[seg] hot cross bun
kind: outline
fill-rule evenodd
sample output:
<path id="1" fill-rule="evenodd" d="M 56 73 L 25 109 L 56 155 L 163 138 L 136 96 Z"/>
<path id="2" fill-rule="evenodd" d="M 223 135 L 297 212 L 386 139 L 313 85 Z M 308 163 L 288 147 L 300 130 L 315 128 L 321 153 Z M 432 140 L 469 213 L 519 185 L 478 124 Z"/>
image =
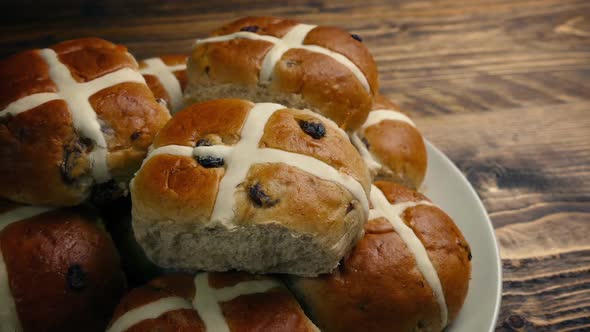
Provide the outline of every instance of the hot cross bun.
<path id="1" fill-rule="evenodd" d="M 116 248 L 92 211 L 79 208 L 54 209 L 0 202 L 0 331 L 61 331 L 104 331 L 115 307 L 125 292 L 126 285 Z"/>
<path id="2" fill-rule="evenodd" d="M 182 109 L 184 105 L 183 96 L 183 92 L 187 83 L 186 66 L 187 56 L 183 55 L 162 55 L 164 56 L 146 59 L 139 62 L 140 71 L 144 77 L 147 84 L 159 102 L 164 102 L 170 111 L 173 113 Z"/>
<path id="3" fill-rule="evenodd" d="M 189 83 L 186 94 L 187 100 L 196 101 L 231 97 L 248 99 L 257 102 L 277 102 L 293 108 L 308 108 L 333 120 L 343 129 L 352 129 L 361 125 L 370 109 L 373 97 L 378 90 L 378 77 L 376 64 L 360 37 L 335 27 L 309 25 L 293 20 L 274 17 L 246 17 L 227 24 L 213 32 L 209 38 L 197 40 L 188 63 L 188 75 Z"/>
<path id="4" fill-rule="evenodd" d="M 427 331 L 442 331 L 457 315 L 467 294 L 471 270 L 471 255 L 468 244 L 450 217 L 421 194 L 395 183 L 378 181 L 371 189 L 371 205 L 370 220 L 365 227 L 365 236 L 332 274 L 313 278 L 302 278 L 292 277 L 289 284 L 312 319 L 322 331 L 395 331 L 404 332 Z"/>
<path id="5" fill-rule="evenodd" d="M 374 179 L 394 181 L 415 189 L 419 188 L 425 176 L 427 167 L 427 154 L 423 138 L 413 122 L 397 105 L 382 95 L 378 95 L 375 99 L 372 109 L 365 123 L 351 135 L 351 140 L 363 157 Z"/>
<path id="6" fill-rule="evenodd" d="M 320 331 L 305 315 L 297 302 L 285 287 L 277 280 L 270 277 L 257 276 L 234 272 L 232 273 L 201 273 L 196 275 L 182 274 L 169 275 L 153 280 L 145 286 L 132 290 L 119 304 L 107 332 L 172 331 L 189 331 L 200 332 L 208 331 L 223 332 L 238 331 L 242 332 L 253 331 L 280 331 L 315 332 Z"/>
<path id="7" fill-rule="evenodd" d="M 139 72 L 137 63 L 124 47 L 95 37 L 62 42 L 45 49 L 29 50 L 0 61 L 0 196 L 18 202 L 42 205 L 69 206 L 81 203 L 97 188 L 108 189 L 107 195 L 114 195 L 125 190 L 126 183 L 139 166 L 154 135 L 170 117 L 169 112 L 157 102 Z M 101 191 L 98 195 L 106 195 Z"/>
<path id="8" fill-rule="evenodd" d="M 155 138 L 152 150 L 130 185 L 134 233 L 150 259 L 162 267 L 214 271 L 235 269 L 253 272 L 279 272 L 310 276 L 332 271 L 343 256 L 360 237 L 368 214 L 369 173 L 362 159 L 344 132 L 328 119 L 310 111 L 290 109 L 278 104 L 258 103 L 237 99 L 225 99 L 194 104 L 176 114 Z"/>

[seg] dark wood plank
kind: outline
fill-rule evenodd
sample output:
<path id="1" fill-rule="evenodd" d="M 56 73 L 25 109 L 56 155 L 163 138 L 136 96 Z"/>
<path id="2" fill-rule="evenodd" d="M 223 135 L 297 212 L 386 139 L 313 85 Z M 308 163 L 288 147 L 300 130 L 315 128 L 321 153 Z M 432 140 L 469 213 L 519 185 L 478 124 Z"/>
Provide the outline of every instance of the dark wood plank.
<path id="1" fill-rule="evenodd" d="M 514 327 L 522 322 L 524 331 L 562 331 L 590 326 L 590 125 L 589 106 L 587 101 L 542 107 L 514 108 L 482 113 L 454 113 L 446 115 L 417 117 L 416 122 L 430 140 L 434 142 L 458 165 L 478 191 L 493 221 L 503 260 L 504 292 L 498 331 L 520 330 Z"/>
<path id="2" fill-rule="evenodd" d="M 139 58 L 172 52 L 187 53 L 195 38 L 203 36 L 223 22 L 245 15 L 275 15 L 293 17 L 315 23 L 341 26 L 362 35 L 378 61 L 383 92 L 397 100 L 413 114 L 426 136 L 450 156 L 474 185 L 487 208 L 494 224 L 504 262 L 504 297 L 497 331 L 590 331 L 590 156 L 590 2 L 586 0 L 473 0 L 410 1 L 364 0 L 329 1 L 317 0 L 295 1 L 129 1 L 9 1 L 0 2 L 0 57 L 25 49 L 46 46 L 61 40 L 86 36 L 97 36 L 125 44 Z"/>

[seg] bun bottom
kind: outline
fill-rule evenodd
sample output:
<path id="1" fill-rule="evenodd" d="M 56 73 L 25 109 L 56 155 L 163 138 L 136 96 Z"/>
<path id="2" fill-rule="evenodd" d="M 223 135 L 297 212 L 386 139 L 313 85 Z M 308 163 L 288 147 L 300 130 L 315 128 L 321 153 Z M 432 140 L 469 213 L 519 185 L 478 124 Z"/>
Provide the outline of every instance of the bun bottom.
<path id="1" fill-rule="evenodd" d="M 133 224 L 136 239 L 143 248 L 148 258 L 160 267 L 176 270 L 220 272 L 234 270 L 256 273 L 286 273 L 300 276 L 313 277 L 323 273 L 329 273 L 337 267 L 342 256 L 350 251 L 352 246 L 358 241 L 358 234 L 362 235 L 362 224 L 355 225 L 334 245 L 330 247 L 326 246 L 321 239 L 307 234 L 296 234 L 290 229 L 275 223 L 256 225 L 245 225 L 230 229 L 222 225 L 212 226 L 179 225 L 169 222 L 151 223 L 134 217 Z"/>

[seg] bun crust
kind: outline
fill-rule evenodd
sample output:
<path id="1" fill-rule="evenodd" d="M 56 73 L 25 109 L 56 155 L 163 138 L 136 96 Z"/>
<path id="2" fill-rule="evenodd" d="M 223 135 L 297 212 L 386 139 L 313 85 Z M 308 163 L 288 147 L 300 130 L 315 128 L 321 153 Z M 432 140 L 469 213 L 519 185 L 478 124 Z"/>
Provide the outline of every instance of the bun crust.
<path id="1" fill-rule="evenodd" d="M 397 105 L 379 94 L 375 99 L 372 109 L 367 120 L 353 135 L 352 140 L 363 156 L 374 178 L 378 180 L 394 181 L 415 189 L 419 188 L 425 176 L 427 167 L 427 156 L 425 144 L 422 136 L 413 123 Z"/>
<path id="2" fill-rule="evenodd" d="M 285 108 L 275 104 L 254 104 L 245 100 L 227 99 L 195 104 L 178 113 L 160 132 L 154 141 L 153 151 L 132 182 L 133 220 L 136 237 L 152 260 L 163 267 L 216 271 L 241 269 L 252 272 L 288 272 L 309 275 L 330 271 L 358 238 L 367 215 L 363 208 L 369 186 L 369 175 L 364 163 L 344 133 L 331 122 L 311 112 Z M 200 161 L 228 148 L 245 149 L 242 144 L 254 135 L 260 135 L 253 158 L 241 154 L 243 150 L 237 150 L 236 154 L 225 156 L 217 167 L 208 167 Z M 301 128 L 310 124 L 314 128 L 324 128 L 323 137 L 314 138 Z M 269 105 L 275 109 L 266 122 L 253 118 L 266 114 Z M 188 153 L 159 153 L 171 147 Z M 245 172 L 243 178 L 232 178 L 237 171 L 236 166 Z M 257 123 L 260 133 L 249 131 L 252 123 Z M 237 181 L 225 190 L 224 181 Z M 239 247 L 227 245 L 223 242 L 244 243 Z M 355 184 L 357 190 L 351 191 L 347 185 Z M 202 151 L 196 158 L 193 151 Z"/>
<path id="3" fill-rule="evenodd" d="M 272 101 L 296 108 L 309 108 L 333 120 L 342 128 L 349 129 L 358 127 L 365 119 L 372 103 L 372 97 L 378 89 L 378 78 L 376 65 L 370 53 L 361 41 L 342 29 L 331 27 L 302 25 L 297 21 L 273 17 L 246 17 L 230 23 L 213 32 L 212 37 L 227 36 L 236 33 L 241 33 L 238 37 L 228 40 L 206 39 L 197 41 L 197 45 L 193 50 L 188 66 L 189 86 L 187 90 L 187 98 L 192 102 L 231 96 L 260 102 Z M 280 38 L 302 39 L 289 46 L 283 54 L 276 53 L 275 61 L 266 58 Z M 300 27 L 305 31 L 292 38 L 294 32 Z"/>
<path id="4" fill-rule="evenodd" d="M 3 227 L 0 231 L 0 247 L 3 260 L 0 269 L 5 269 L 5 273 L 0 273 L 0 279 L 5 276 L 7 280 L 0 280 L 0 283 L 8 285 L 8 293 L 0 292 L 10 298 L 0 298 L 4 310 L 14 304 L 17 315 L 13 316 L 24 331 L 103 331 L 116 304 L 127 288 L 116 249 L 108 234 L 97 225 L 97 219 L 89 211 L 69 209 L 51 210 L 32 207 L 19 206 L 11 203 L 0 202 L 0 211 Z M 11 324 L 4 315 L 2 324 Z M 14 217 L 15 212 L 23 215 L 23 219 Z"/>
<path id="5" fill-rule="evenodd" d="M 240 273 L 204 273 L 196 277 L 186 274 L 169 275 L 154 280 L 142 287 L 133 290 L 122 300 L 115 312 L 109 332 L 128 331 L 148 331 L 154 329 L 176 331 L 214 331 L 221 330 L 225 327 L 232 331 L 319 331 L 305 315 L 292 295 L 277 281 L 271 278 Z M 158 315 L 151 319 L 142 319 L 143 311 L 145 312 L 149 305 Z M 207 302 L 208 307 L 200 307 L 204 297 L 208 297 L 212 295 L 213 302 Z M 220 307 L 219 315 L 210 309 L 216 306 Z M 178 304 L 163 309 L 165 302 Z M 225 293 L 225 300 L 218 297 L 221 293 Z M 221 319 L 215 322 L 215 318 Z"/>
<path id="6" fill-rule="evenodd" d="M 183 94 L 187 84 L 186 64 L 187 60 L 187 56 L 183 55 L 162 55 L 162 56 L 143 60 L 139 62 L 139 69 L 145 79 L 148 86 L 153 93 L 155 97 L 160 103 L 164 102 L 172 113 L 180 110 L 184 107 Z"/>
<path id="7" fill-rule="evenodd" d="M 396 231 L 388 219 L 379 217 L 371 219 L 365 227 L 365 235 L 334 273 L 316 278 L 291 278 L 290 284 L 304 307 L 322 331 L 441 331 L 445 324 L 441 319 L 441 311 L 432 285 L 421 271 L 416 257 L 403 237 Z M 460 309 L 467 293 L 471 270 L 469 246 L 451 219 L 438 207 L 427 204 L 427 199 L 420 194 L 397 184 L 379 181 L 374 184 L 392 205 L 407 202 L 426 202 L 425 204 L 412 205 L 400 211 L 403 223 L 408 226 L 423 245 L 440 281 L 448 314 L 447 321 L 452 321 Z"/>
<path id="8" fill-rule="evenodd" d="M 102 183 L 110 180 L 119 183 L 127 181 L 140 164 L 155 133 L 170 118 L 167 110 L 157 103 L 137 71 L 137 63 L 124 47 L 96 38 L 87 38 L 68 41 L 55 45 L 48 49 L 27 51 L 10 57 L 0 62 L 0 119 L 0 160 L 0 196 L 19 202 L 44 205 L 67 206 L 79 204 L 89 196 L 95 183 Z M 63 90 L 58 87 L 55 77 L 59 77 Z M 104 148 L 96 140 L 97 136 L 104 141 Z"/>

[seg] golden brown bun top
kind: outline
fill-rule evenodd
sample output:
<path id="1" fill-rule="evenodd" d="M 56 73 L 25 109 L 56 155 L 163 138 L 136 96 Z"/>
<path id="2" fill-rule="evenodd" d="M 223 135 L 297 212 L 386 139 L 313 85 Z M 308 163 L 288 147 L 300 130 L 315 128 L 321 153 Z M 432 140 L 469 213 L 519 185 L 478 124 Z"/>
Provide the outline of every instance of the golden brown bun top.
<path id="1" fill-rule="evenodd" d="M 187 55 L 173 54 L 168 54 L 167 55 L 163 55 L 159 56 L 159 57 L 165 64 L 169 66 L 182 65 L 186 64 L 187 59 Z M 142 60 L 138 63 L 141 69 L 145 64 Z"/>
<path id="2" fill-rule="evenodd" d="M 223 319 L 231 331 L 316 331 L 290 293 L 278 281 L 274 281 L 266 291 L 254 291 L 247 287 L 241 292 L 233 293 L 239 295 L 227 301 L 209 305 L 219 305 L 223 315 Z M 156 318 L 138 322 L 126 331 L 147 331 L 156 328 L 174 330 L 184 329 L 192 331 L 205 331 L 206 327 L 202 317 L 206 313 L 200 312 L 198 308 L 191 307 L 191 303 L 200 296 L 201 289 L 196 284 L 195 276 L 185 274 L 174 274 L 158 278 L 143 286 L 133 290 L 121 301 L 114 314 L 111 324 L 115 323 L 123 315 L 133 309 L 141 310 L 141 307 L 163 298 L 176 297 L 186 300 L 187 308 L 166 311 Z M 212 292 L 249 282 L 272 281 L 269 277 L 249 275 L 244 273 L 234 272 L 226 273 L 207 273 L 208 286 Z"/>
<path id="3" fill-rule="evenodd" d="M 352 37 L 350 33 L 338 27 L 322 26 L 318 26 L 310 32 L 304 40 L 304 44 L 317 45 L 341 54 L 345 56 L 359 67 L 365 76 L 373 92 L 378 91 L 378 74 L 377 67 L 371 54 L 366 46 L 361 42 Z M 268 16 L 266 17 L 247 17 L 239 19 L 224 26 L 213 32 L 212 35 L 224 35 L 236 32 L 245 27 L 255 26 L 259 29 L 255 32 L 262 35 L 268 35 L 280 38 L 284 36 L 292 27 L 300 23 L 299 21 L 277 17 Z"/>
<path id="4" fill-rule="evenodd" d="M 199 140 L 206 139 L 209 144 L 219 144 L 234 145 L 240 138 L 240 131 L 249 110 L 255 105 L 248 101 L 236 99 L 221 99 L 191 105 L 175 115 L 172 120 L 168 122 L 155 138 L 153 144 L 153 148 L 170 145 L 196 146 Z"/>
<path id="5" fill-rule="evenodd" d="M 62 99 L 55 99 L 15 115 L 7 114 L 0 119 L 0 161 L 0 197 L 31 204 L 65 206 L 78 204 L 88 197 L 93 185 L 91 165 L 89 154 L 95 147 L 94 143 L 75 129 L 69 105 Z M 155 134 L 170 117 L 168 111 L 158 104 L 146 85 L 138 82 L 126 81 L 100 90 L 87 98 L 97 116 L 108 147 L 107 163 L 110 176 L 117 182 L 127 181 L 139 165 Z M 60 62 L 66 66 L 74 80 L 80 83 L 89 82 L 124 68 L 129 68 L 137 72 L 137 63 L 124 46 L 117 45 L 98 38 L 87 38 L 67 41 L 52 46 Z M 29 50 L 0 61 L 0 113 L 13 102 L 30 95 L 45 92 L 59 92 L 55 83 L 50 78 L 48 65 L 38 50 Z"/>
<path id="6" fill-rule="evenodd" d="M 226 97 L 237 97 L 251 99 L 255 101 L 274 101 L 298 108 L 309 108 L 331 119 L 344 129 L 354 129 L 362 124 L 371 106 L 373 96 L 378 90 L 378 76 L 376 64 L 366 46 L 361 42 L 359 37 L 336 27 L 317 26 L 306 34 L 302 44 L 306 47 L 311 46 L 336 53 L 351 62 L 345 64 L 333 57 L 322 53 L 303 48 L 294 47 L 287 50 L 269 70 L 271 77 L 260 81 L 266 57 L 274 46 L 273 42 L 266 40 L 256 40 L 245 38 L 237 38 L 227 41 L 203 42 L 195 47 L 189 61 L 189 88 L 187 95 L 197 101 Z M 213 36 L 228 35 L 242 31 L 280 38 L 301 22 L 293 20 L 274 17 L 246 17 L 225 25 L 213 32 Z M 262 90 L 265 100 L 258 100 L 259 93 L 244 94 L 249 91 L 254 87 Z M 233 89 L 227 89 L 227 85 L 232 85 Z"/>
<path id="7" fill-rule="evenodd" d="M 54 51 L 59 54 L 61 60 L 68 68 L 77 82 L 86 82 L 111 72 L 125 67 L 136 68 L 137 66 L 133 58 L 127 55 L 127 48 L 123 46 L 114 44 L 100 38 L 84 38 L 82 39 L 70 40 L 51 46 Z M 9 57 L 0 62 L 0 76 L 2 80 L 0 84 L 0 110 L 12 102 L 25 96 L 41 92 L 56 92 L 57 88 L 49 77 L 48 66 L 38 54 L 38 50 L 29 50 Z"/>
<path id="8" fill-rule="evenodd" d="M 0 220 L 7 221 L 5 213 L 18 211 L 29 216 L 13 222 L 0 231 L 0 252 L 3 256 L 11 293 L 24 331 L 78 331 L 82 329 L 90 331 L 104 331 L 114 307 L 126 290 L 125 279 L 116 249 L 108 234 L 98 225 L 96 216 L 91 211 L 80 208 L 72 209 L 41 210 L 36 214 L 29 211 L 36 208 L 0 201 Z"/>
<path id="9" fill-rule="evenodd" d="M 357 132 L 368 151 L 372 154 L 372 158 L 380 164 L 381 168 L 370 167 L 375 179 L 386 180 L 397 182 L 415 189 L 419 188 L 425 176 L 427 168 L 427 154 L 424 140 L 419 130 L 411 124 L 400 120 L 384 119 L 381 121 L 365 127 Z M 407 116 L 408 114 L 395 103 L 379 93 L 375 98 L 371 112 L 379 110 L 389 110 L 402 113 Z M 369 112 L 368 122 L 372 118 L 373 114 Z"/>
<path id="10" fill-rule="evenodd" d="M 186 65 L 188 57 L 186 55 L 174 54 L 168 54 L 166 55 L 161 55 L 156 58 L 161 60 L 164 64 L 171 67 L 181 65 Z M 182 70 L 178 70 L 174 71 L 175 76 L 180 80 L 183 90 L 186 85 L 186 69 Z M 140 61 L 139 61 L 138 65 L 140 70 L 147 67 L 145 60 L 149 59 L 145 59 Z M 184 73 L 184 75 L 180 76 L 179 73 Z"/>
<path id="11" fill-rule="evenodd" d="M 333 274 L 315 278 L 300 279 L 295 281 L 295 289 L 320 329 L 327 332 L 336 331 L 441 331 L 440 310 L 429 284 L 417 267 L 415 257 L 389 221 L 381 217 L 369 221 L 365 228 L 365 236 L 344 260 L 339 268 Z M 441 282 L 449 314 L 449 322 L 455 318 L 461 307 L 467 293 L 471 270 L 469 246 L 450 217 L 436 206 L 418 205 L 407 209 L 402 214 L 402 220 L 413 231 L 424 246 Z M 392 182 L 378 181 L 374 184 L 381 190 L 390 203 L 429 201 L 422 194 Z"/>
<path id="12" fill-rule="evenodd" d="M 36 50 L 32 50 L 14 55 L 0 61 L 0 76 L 2 79 L 0 82 L 0 109 L 4 109 L 10 103 L 30 94 L 45 92 L 56 92 L 57 88 L 49 77 L 47 64 L 39 57 Z M 28 79 L 32 77 L 36 79 Z"/>
<path id="13" fill-rule="evenodd" d="M 153 156 L 145 162 L 133 181 L 132 190 L 135 211 L 150 211 L 168 220 L 207 221 L 215 204 L 219 183 L 225 172 L 224 167 L 207 168 L 200 165 L 194 158 L 174 156 L 164 154 Z M 360 156 L 346 137 L 330 120 L 320 118 L 314 113 L 285 108 L 277 110 L 270 116 L 259 143 L 259 147 L 273 148 L 312 157 L 355 179 L 367 193 L 369 189 L 369 179 L 368 172 Z M 240 139 L 241 129 L 247 116 L 255 104 L 248 101 L 236 99 L 223 99 L 194 104 L 177 113 L 173 118 L 158 134 L 153 143 L 153 149 L 169 145 L 178 145 L 191 147 L 205 145 L 235 145 Z M 336 201 L 342 198 L 342 188 L 335 191 L 322 193 L 324 200 L 329 196 L 333 206 L 309 208 L 296 214 L 290 212 L 286 216 L 286 212 L 309 203 L 306 194 L 315 195 L 312 189 L 319 186 L 300 183 L 284 187 L 283 181 L 317 181 L 315 176 L 303 177 L 291 169 L 297 167 L 297 161 L 290 165 L 274 164 L 264 164 L 264 160 L 259 160 L 259 167 L 255 165 L 250 168 L 250 177 L 261 185 L 268 181 L 268 192 L 283 196 L 275 209 L 261 209 L 266 213 L 280 213 L 284 215 L 280 220 L 292 218 L 299 220 L 295 224 L 305 225 L 305 232 L 316 232 L 318 227 L 332 227 L 332 223 L 311 222 L 313 214 L 322 211 L 331 212 L 326 218 L 335 218 Z M 304 131 L 301 126 L 302 122 L 324 123 L 325 135 L 319 139 L 315 139 Z M 288 188 L 300 188 L 298 193 L 292 193 L 296 197 L 290 198 Z M 250 183 L 251 179 L 245 179 L 244 184 Z M 302 215 L 311 218 L 304 221 Z M 238 213 L 247 213 L 240 209 Z M 269 219 L 274 216 L 266 215 Z"/>
<path id="14" fill-rule="evenodd" d="M 386 181 L 375 181 L 374 184 L 376 187 L 380 189 L 387 199 L 391 204 L 396 204 L 406 202 L 413 202 L 426 201 L 431 202 L 428 198 L 419 192 L 397 183 Z"/>
<path id="15" fill-rule="evenodd" d="M 294 109 L 285 108 L 275 112 L 266 123 L 259 147 L 273 148 L 311 156 L 333 166 L 338 170 L 360 181 L 367 190 L 369 184 L 365 182 L 366 176 L 366 169 L 360 157 L 348 140 L 339 132 L 331 121 L 326 119 L 319 119 L 316 115 Z M 200 140 L 205 140 L 210 144 L 219 144 L 232 145 L 240 140 L 240 133 L 246 117 L 255 104 L 249 101 L 237 99 L 222 99 L 191 105 L 180 112 L 158 133 L 153 143 L 154 148 L 173 144 L 195 147 Z M 315 139 L 300 128 L 301 121 L 322 122 L 326 131 L 326 135 L 319 139 Z"/>

